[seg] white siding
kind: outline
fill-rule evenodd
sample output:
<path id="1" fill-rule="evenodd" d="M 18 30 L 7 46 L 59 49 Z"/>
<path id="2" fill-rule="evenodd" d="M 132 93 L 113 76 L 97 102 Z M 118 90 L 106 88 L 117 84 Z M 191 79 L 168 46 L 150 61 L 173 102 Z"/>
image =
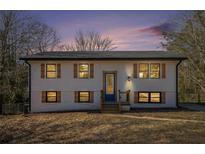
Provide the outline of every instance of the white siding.
<path id="1" fill-rule="evenodd" d="M 122 90 L 122 91 L 130 89 L 131 93 L 130 99 L 132 108 L 158 107 L 176 107 L 176 67 L 177 61 L 128 61 L 31 61 L 31 112 L 56 111 L 82 110 L 96 110 L 100 108 L 100 91 L 103 87 L 102 83 L 103 79 L 103 71 L 117 71 L 117 90 Z M 141 62 L 145 63 L 166 63 L 166 79 L 133 79 L 133 64 Z M 134 91 L 162 91 L 166 92 L 166 104 L 134 104 Z M 75 79 L 73 76 L 73 63 L 94 63 L 94 79 Z M 61 79 L 41 79 L 40 74 L 41 73 L 40 68 L 41 63 L 61 63 Z M 51 104 L 41 103 L 41 91 L 50 91 L 48 90 L 61 91 L 61 103 L 56 103 Z M 94 103 L 88 103 L 82 104 L 74 102 L 74 91 L 81 91 L 79 90 L 90 91 L 94 91 Z M 131 76 L 131 82 L 126 81 L 128 76 Z"/>

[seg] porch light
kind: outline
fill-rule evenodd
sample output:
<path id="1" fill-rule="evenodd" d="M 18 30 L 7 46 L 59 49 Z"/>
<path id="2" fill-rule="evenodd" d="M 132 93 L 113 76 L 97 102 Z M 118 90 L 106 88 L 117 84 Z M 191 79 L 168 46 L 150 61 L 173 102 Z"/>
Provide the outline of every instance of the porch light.
<path id="1" fill-rule="evenodd" d="M 131 76 L 128 76 L 127 79 L 129 81 L 131 81 Z"/>

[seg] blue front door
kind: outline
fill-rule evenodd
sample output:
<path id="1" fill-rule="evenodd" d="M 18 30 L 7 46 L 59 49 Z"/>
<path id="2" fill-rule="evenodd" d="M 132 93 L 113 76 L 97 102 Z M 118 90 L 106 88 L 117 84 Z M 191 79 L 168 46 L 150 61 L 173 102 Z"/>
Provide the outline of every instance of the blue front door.
<path id="1" fill-rule="evenodd" d="M 116 84 L 115 86 L 116 74 L 114 73 L 105 73 L 104 76 L 104 82 L 105 80 L 104 84 L 105 98 L 105 102 L 114 102 L 116 97 L 115 95 L 116 93 L 115 89 L 117 88 L 115 88 Z"/>

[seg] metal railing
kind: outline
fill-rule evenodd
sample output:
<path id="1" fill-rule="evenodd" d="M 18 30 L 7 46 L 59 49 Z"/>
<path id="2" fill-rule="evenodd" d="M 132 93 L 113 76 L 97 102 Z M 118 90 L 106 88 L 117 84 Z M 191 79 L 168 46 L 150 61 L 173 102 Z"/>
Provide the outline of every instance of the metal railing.
<path id="1" fill-rule="evenodd" d="M 104 100 L 105 95 L 104 97 L 104 92 L 105 91 L 101 90 L 101 103 L 100 101 L 101 105 L 101 109 L 102 111 L 104 101 L 105 99 Z"/>
<path id="2" fill-rule="evenodd" d="M 130 104 L 130 90 L 124 91 L 118 90 L 119 94 L 118 92 L 119 98 L 120 105 L 121 104 Z M 124 100 L 123 98 L 124 96 Z"/>

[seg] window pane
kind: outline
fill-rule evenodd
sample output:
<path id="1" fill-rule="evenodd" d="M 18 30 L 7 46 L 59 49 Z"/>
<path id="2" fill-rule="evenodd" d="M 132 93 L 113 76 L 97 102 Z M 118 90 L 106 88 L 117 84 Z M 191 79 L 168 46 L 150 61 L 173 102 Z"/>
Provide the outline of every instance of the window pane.
<path id="1" fill-rule="evenodd" d="M 106 74 L 106 82 L 105 80 L 106 84 L 106 94 L 114 94 L 114 74 Z"/>
<path id="2" fill-rule="evenodd" d="M 149 67 L 148 69 L 148 64 L 140 64 L 139 66 L 141 67 L 139 68 L 141 72 L 142 71 L 148 71 Z"/>
<path id="3" fill-rule="evenodd" d="M 158 64 L 151 64 L 150 67 L 150 78 L 159 78 L 160 76 L 160 65 Z"/>
<path id="4" fill-rule="evenodd" d="M 89 92 L 80 92 L 79 97 L 80 95 L 80 102 L 88 102 L 89 100 Z"/>
<path id="5" fill-rule="evenodd" d="M 52 64 L 48 64 L 47 67 L 47 71 L 56 71 L 56 65 L 54 64 L 50 65 Z"/>
<path id="6" fill-rule="evenodd" d="M 47 73 L 46 71 L 47 78 L 56 78 L 57 76 L 56 69 L 56 65 L 54 64 L 48 64 L 46 65 L 47 69 Z"/>
<path id="7" fill-rule="evenodd" d="M 57 77 L 57 73 L 55 72 L 47 72 L 47 78 L 56 78 Z"/>
<path id="8" fill-rule="evenodd" d="M 139 78 L 148 78 L 148 77 L 149 73 L 148 75 L 149 65 L 147 64 L 140 64 L 139 67 Z"/>
<path id="9" fill-rule="evenodd" d="M 148 97 L 150 95 L 147 93 L 139 93 L 139 97 Z"/>
<path id="10" fill-rule="evenodd" d="M 160 93 L 151 93 L 151 97 L 160 97 Z"/>
<path id="11" fill-rule="evenodd" d="M 139 78 L 148 78 L 148 72 L 140 72 L 139 74 Z"/>
<path id="12" fill-rule="evenodd" d="M 151 71 L 159 71 L 159 64 L 151 64 L 150 67 Z"/>
<path id="13" fill-rule="evenodd" d="M 150 74 L 150 78 L 159 78 L 159 72 L 151 72 Z"/>
<path id="14" fill-rule="evenodd" d="M 47 92 L 47 101 L 50 102 L 56 102 L 57 98 L 57 93 L 55 92 Z"/>
<path id="15" fill-rule="evenodd" d="M 79 69 L 79 71 L 88 71 L 88 64 L 80 64 Z"/>
<path id="16" fill-rule="evenodd" d="M 89 71 L 89 65 L 87 64 L 80 64 L 79 67 L 79 78 L 88 78 L 89 76 L 88 69 Z"/>
<path id="17" fill-rule="evenodd" d="M 149 100 L 149 94 L 147 93 L 139 93 L 139 102 L 148 102 Z"/>
<path id="18" fill-rule="evenodd" d="M 160 102 L 160 98 L 151 98 L 151 102 L 154 102 L 159 103 Z"/>
<path id="19" fill-rule="evenodd" d="M 88 78 L 88 72 L 80 72 L 79 74 L 79 78 Z"/>
<path id="20" fill-rule="evenodd" d="M 148 102 L 148 98 L 139 98 L 139 102 Z"/>
<path id="21" fill-rule="evenodd" d="M 155 103 L 160 102 L 160 93 L 151 93 L 150 97 L 152 98 L 150 98 L 151 102 L 157 102 Z"/>

